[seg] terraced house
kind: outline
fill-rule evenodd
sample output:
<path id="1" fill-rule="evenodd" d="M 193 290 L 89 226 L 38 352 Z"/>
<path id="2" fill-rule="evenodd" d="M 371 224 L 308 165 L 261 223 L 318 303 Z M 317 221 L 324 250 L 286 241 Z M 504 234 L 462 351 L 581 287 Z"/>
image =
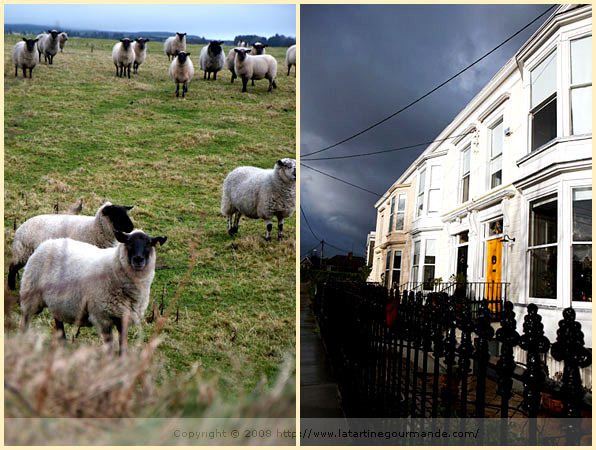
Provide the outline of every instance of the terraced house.
<path id="1" fill-rule="evenodd" d="M 468 295 L 489 298 L 493 311 L 498 311 L 504 299 L 514 303 L 519 325 L 529 303 L 539 306 L 548 338 L 552 341 L 564 308 L 573 305 L 589 345 L 591 341 L 592 287 L 592 10 L 591 5 L 561 5 L 439 135 L 437 142 L 454 135 L 460 137 L 431 144 L 397 180 L 377 204 L 377 225 L 371 281 L 423 290 L 465 288 Z"/>

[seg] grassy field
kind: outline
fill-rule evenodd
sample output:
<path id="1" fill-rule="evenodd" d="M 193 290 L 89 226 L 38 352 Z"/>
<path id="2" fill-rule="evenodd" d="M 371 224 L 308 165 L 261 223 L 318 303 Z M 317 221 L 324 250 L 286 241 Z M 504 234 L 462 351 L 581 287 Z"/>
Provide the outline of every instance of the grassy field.
<path id="1" fill-rule="evenodd" d="M 147 59 L 132 79 L 117 78 L 111 58 L 112 41 L 71 38 L 52 66 L 40 64 L 33 71 L 33 79 L 15 78 L 10 55 L 18 36 L 5 35 L 5 52 L 4 245 L 5 278 L 15 228 L 32 216 L 58 211 L 64 214 L 82 198 L 84 215 L 93 215 L 105 199 L 117 204 L 135 205 L 130 214 L 135 226 L 152 235 L 168 235 L 168 242 L 157 250 L 157 267 L 147 317 L 163 300 L 167 319 L 158 353 L 170 376 L 186 372 L 196 363 L 203 377 L 215 380 L 221 395 L 230 400 L 253 390 L 262 380 L 271 385 L 285 356 L 295 357 L 295 216 L 285 222 L 285 241 L 264 242 L 264 221 L 241 219 L 239 235 L 234 239 L 227 234 L 226 220 L 220 214 L 221 185 L 226 174 L 240 164 L 271 168 L 277 159 L 295 156 L 295 74 L 287 78 L 284 62 L 285 48 L 267 49 L 278 60 L 278 88 L 268 95 L 268 80 L 257 81 L 248 93 L 241 93 L 241 82 L 230 83 L 230 71 L 219 72 L 217 81 L 203 81 L 203 72 L 198 70 L 199 45 L 188 45 L 196 71 L 185 99 L 174 97 L 175 85 L 168 77 L 169 63 L 160 42 L 148 42 Z M 129 339 L 150 339 L 156 321 L 130 331 Z M 78 337 L 79 342 L 101 344 L 96 330 L 88 329 Z M 45 311 L 32 326 L 50 332 L 50 318 Z M 15 305 L 8 319 L 19 321 L 19 311 Z"/>

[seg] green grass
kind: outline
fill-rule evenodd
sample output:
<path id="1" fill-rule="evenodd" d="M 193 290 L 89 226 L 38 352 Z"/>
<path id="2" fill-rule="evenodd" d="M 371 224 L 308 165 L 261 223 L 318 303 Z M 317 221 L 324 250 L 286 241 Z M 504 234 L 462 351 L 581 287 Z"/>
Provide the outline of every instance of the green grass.
<path id="1" fill-rule="evenodd" d="M 117 78 L 111 58 L 112 41 L 70 38 L 64 52 L 57 55 L 52 66 L 40 64 L 33 71 L 33 80 L 15 77 L 10 55 L 18 36 L 5 35 L 5 217 L 5 269 L 10 259 L 14 228 L 32 216 L 53 212 L 56 204 L 62 214 L 82 198 L 84 215 L 93 215 L 104 200 L 135 207 L 130 213 L 135 226 L 152 235 L 168 235 L 167 244 L 157 250 L 157 266 L 167 266 L 156 271 L 148 312 L 164 298 L 168 320 L 162 331 L 164 339 L 159 350 L 171 375 L 189 370 L 196 361 L 205 376 L 217 379 L 221 395 L 232 399 L 253 389 L 264 377 L 271 382 L 285 354 L 295 352 L 295 216 L 285 222 L 285 241 L 264 242 L 265 225 L 262 220 L 241 219 L 239 236 L 233 239 L 227 235 L 226 219 L 220 215 L 221 185 L 226 174 L 240 164 L 271 168 L 277 159 L 295 156 L 295 75 L 285 76 L 285 48 L 267 49 L 278 61 L 277 89 L 267 94 L 268 80 L 261 80 L 241 94 L 241 82 L 230 83 L 230 71 L 221 71 L 216 82 L 203 80 L 203 72 L 198 70 L 199 45 L 188 45 L 196 71 L 185 99 L 174 97 L 175 85 L 168 77 L 169 62 L 163 52 L 163 43 L 149 41 L 146 61 L 132 79 Z M 155 322 L 131 330 L 129 337 L 142 336 L 146 341 L 154 331 Z M 101 343 L 94 329 L 86 329 L 77 341 Z M 49 316 L 44 312 L 32 326 L 51 330 Z M 179 322 L 175 322 L 177 300 L 179 305 Z M 18 320 L 18 308 L 13 309 L 14 318 Z"/>

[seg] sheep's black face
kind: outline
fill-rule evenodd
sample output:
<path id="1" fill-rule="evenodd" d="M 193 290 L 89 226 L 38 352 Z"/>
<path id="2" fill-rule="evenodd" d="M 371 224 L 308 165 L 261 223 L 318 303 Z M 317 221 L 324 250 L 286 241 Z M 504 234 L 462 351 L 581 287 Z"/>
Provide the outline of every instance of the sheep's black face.
<path id="1" fill-rule="evenodd" d="M 102 213 L 109 218 L 113 225 L 115 231 L 131 232 L 134 228 L 133 224 L 131 220 L 127 214 L 127 211 L 133 208 L 132 206 L 109 205 L 103 208 Z"/>
<path id="2" fill-rule="evenodd" d="M 23 40 L 26 44 L 27 50 L 28 52 L 32 52 L 33 51 L 35 47 L 35 43 L 39 40 L 37 39 L 29 39 L 23 38 Z"/>
<path id="3" fill-rule="evenodd" d="M 151 254 L 151 249 L 159 242 L 161 246 L 166 242 L 167 236 L 152 237 L 140 231 L 129 234 L 120 232 L 116 232 L 116 239 L 125 245 L 128 262 L 130 266 L 135 270 L 143 270 L 149 261 Z"/>
<path id="4" fill-rule="evenodd" d="M 180 65 L 185 64 L 186 61 L 188 56 L 191 54 L 183 51 L 179 51 L 178 53 L 177 51 L 177 58 Z"/>
<path id="5" fill-rule="evenodd" d="M 179 40 L 182 42 L 182 41 L 186 35 L 186 33 L 179 33 L 177 32 L 176 34 Z"/>
<path id="6" fill-rule="evenodd" d="M 276 165 L 279 169 L 281 173 L 282 179 L 286 180 L 290 182 L 296 182 L 296 160 L 289 158 L 284 158 L 276 162 Z"/>
<path id="7" fill-rule="evenodd" d="M 253 43 L 253 47 L 256 51 L 256 55 L 262 55 L 264 52 L 264 48 L 268 46 L 269 45 L 265 45 L 258 43 L 254 44 Z"/>
<path id="8" fill-rule="evenodd" d="M 223 51 L 221 46 L 223 43 L 223 41 L 211 41 L 208 47 L 208 52 L 212 55 L 218 55 Z"/>
<path id="9" fill-rule="evenodd" d="M 240 62 L 243 62 L 246 58 L 250 51 L 250 50 L 241 49 L 235 48 L 234 50 L 237 54 L 237 56 Z"/>
<path id="10" fill-rule="evenodd" d="M 119 41 L 121 42 L 124 49 L 124 50 L 128 50 L 132 42 L 131 40 L 127 38 L 124 38 Z"/>
<path id="11" fill-rule="evenodd" d="M 53 40 L 56 40 L 57 36 L 58 36 L 59 32 L 55 30 L 48 31 L 49 34 L 51 34 Z"/>
<path id="12" fill-rule="evenodd" d="M 139 44 L 139 48 L 142 50 L 144 50 L 146 46 L 146 42 L 150 39 L 138 38 L 134 40 Z"/>

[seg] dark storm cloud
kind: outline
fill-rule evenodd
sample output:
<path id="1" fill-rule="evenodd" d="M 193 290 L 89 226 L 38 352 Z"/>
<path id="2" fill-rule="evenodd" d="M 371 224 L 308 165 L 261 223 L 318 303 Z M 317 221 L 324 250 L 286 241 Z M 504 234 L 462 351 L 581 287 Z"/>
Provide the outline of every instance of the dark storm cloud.
<path id="1" fill-rule="evenodd" d="M 301 154 L 309 153 L 336 142 L 380 120 L 421 96 L 490 50 L 531 21 L 551 5 L 301 5 Z M 347 143 L 311 157 L 336 156 L 400 147 L 433 140 L 455 117 L 545 20 L 547 15 L 480 63 L 419 103 L 371 131 Z M 367 233 L 376 227 L 375 203 L 379 198 L 325 177 L 306 168 L 301 168 L 301 202 L 316 235 L 342 248 L 364 255 Z M 426 147 L 422 146 L 415 149 L 375 156 L 342 160 L 303 162 L 308 165 L 381 194 L 390 186 Z M 301 218 L 301 255 L 307 254 L 313 247 L 316 241 Z M 326 248 L 326 255 L 336 254 L 336 250 Z"/>

